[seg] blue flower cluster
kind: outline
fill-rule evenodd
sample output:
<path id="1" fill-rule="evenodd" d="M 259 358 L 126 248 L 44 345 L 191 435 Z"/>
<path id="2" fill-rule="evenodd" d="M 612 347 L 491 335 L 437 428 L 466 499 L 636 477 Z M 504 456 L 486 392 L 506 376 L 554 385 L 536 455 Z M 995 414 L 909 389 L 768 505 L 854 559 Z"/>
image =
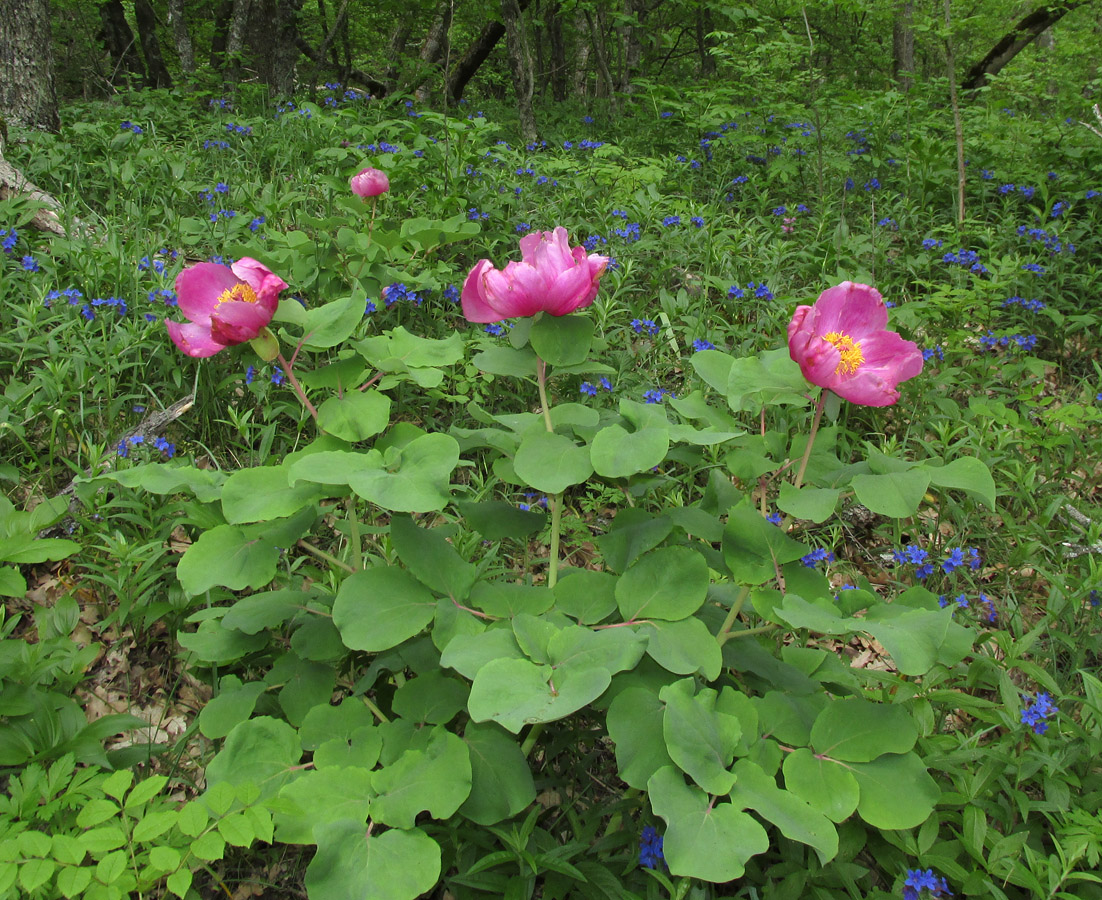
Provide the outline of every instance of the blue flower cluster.
<path id="1" fill-rule="evenodd" d="M 63 290 L 53 290 L 48 293 L 44 299 L 44 305 L 49 309 L 52 305 L 52 301 L 60 299 L 64 297 L 67 301 L 69 305 L 79 305 L 83 295 L 80 291 L 75 288 L 70 288 Z"/>
<path id="2" fill-rule="evenodd" d="M 209 139 L 204 141 L 203 149 L 208 150 L 214 149 L 217 150 L 229 150 L 231 145 L 227 141 L 221 140 L 211 140 Z"/>
<path id="3" fill-rule="evenodd" d="M 923 361 L 928 362 L 935 359 L 939 361 L 944 361 L 944 351 L 941 345 L 936 345 L 931 348 L 924 348 L 922 351 Z"/>
<path id="4" fill-rule="evenodd" d="M 1034 299 L 1026 300 L 1019 296 L 1012 296 L 1002 303 L 1002 307 L 1006 308 L 1017 305 L 1028 311 L 1035 312 L 1046 308 L 1046 304 L 1042 301 L 1038 299 Z"/>
<path id="5" fill-rule="evenodd" d="M 653 336 L 658 334 L 659 330 L 659 326 L 651 319 L 640 319 L 636 318 L 631 321 L 631 327 L 636 334 L 640 334 L 645 333 Z"/>
<path id="6" fill-rule="evenodd" d="M 992 350 L 998 347 L 1008 348 L 1012 346 L 1021 351 L 1030 351 L 1037 345 L 1037 335 L 1023 335 L 1019 334 L 998 336 L 989 331 L 984 335 L 980 337 L 980 342 L 984 350 Z"/>
<path id="7" fill-rule="evenodd" d="M 972 570 L 978 570 L 982 564 L 978 549 L 974 548 L 953 548 L 949 550 L 946 557 L 940 565 L 944 573 L 950 574 L 957 569 L 966 566 Z"/>
<path id="8" fill-rule="evenodd" d="M 1034 263 L 1026 263 L 1021 266 L 1022 270 L 1027 271 L 1039 276 L 1043 276 L 1046 270 L 1040 264 Z"/>
<path id="9" fill-rule="evenodd" d="M 1047 692 L 1038 692 L 1032 703 L 1021 711 L 1021 723 L 1030 726 L 1035 734 L 1045 734 L 1048 727 L 1047 719 L 1059 711 Z"/>
<path id="10" fill-rule="evenodd" d="M 927 897 L 934 898 L 947 897 L 952 896 L 944 877 L 936 876 L 931 869 L 923 870 L 907 870 L 903 890 L 903 900 L 920 900 L 923 891 L 927 892 Z"/>
<path id="11" fill-rule="evenodd" d="M 905 544 L 901 549 L 893 550 L 893 561 L 898 565 L 912 565 L 916 567 L 914 575 L 920 580 L 924 579 L 934 572 L 934 565 L 928 561 L 928 552 L 916 544 Z"/>
<path id="12" fill-rule="evenodd" d="M 119 457 L 124 458 L 129 457 L 130 451 L 145 442 L 145 436 L 138 434 L 124 439 L 118 443 L 116 452 Z M 175 444 L 168 441 L 164 438 L 158 436 L 151 442 L 153 447 L 161 453 L 164 458 L 174 458 L 176 451 Z"/>
<path id="13" fill-rule="evenodd" d="M 121 130 L 129 131 L 135 134 L 142 134 L 143 130 L 141 127 L 128 121 L 123 121 L 120 126 Z"/>
<path id="14" fill-rule="evenodd" d="M 757 299 L 774 300 L 774 293 L 763 283 L 757 283 L 752 281 L 747 283 L 745 290 L 737 284 L 732 285 L 728 290 L 728 298 L 733 299 L 742 299 L 746 296 L 746 292 L 751 292 Z"/>
<path id="15" fill-rule="evenodd" d="M 18 240 L 18 233 L 16 229 L 0 229 L 0 248 L 6 254 L 11 255 Z"/>
<path id="16" fill-rule="evenodd" d="M 953 264 L 968 268 L 974 273 L 982 275 L 988 274 L 988 270 L 979 260 L 979 254 L 972 250 L 960 249 L 956 253 L 950 252 L 946 253 L 942 258 L 942 262 L 949 264 Z"/>
<path id="17" fill-rule="evenodd" d="M 922 247 L 925 249 L 940 249 L 944 242 L 940 239 L 927 238 L 922 241 Z"/>
<path id="18" fill-rule="evenodd" d="M 588 381 L 583 381 L 579 388 L 579 392 L 584 395 L 591 396 L 596 396 L 598 392 L 598 386 Z M 601 376 L 598 380 L 599 387 L 610 392 L 613 390 L 613 385 L 610 379 L 605 376 Z"/>
<path id="19" fill-rule="evenodd" d="M 835 561 L 835 554 L 822 548 L 816 548 L 801 558 L 802 565 L 809 568 L 816 568 L 820 563 L 827 565 Z"/>
<path id="20" fill-rule="evenodd" d="M 622 238 L 630 243 L 640 240 L 640 223 L 628 223 L 622 228 L 616 228 L 612 229 L 612 234 Z"/>
<path id="21" fill-rule="evenodd" d="M 715 345 L 709 341 L 704 339 L 697 339 L 693 341 L 692 348 L 694 352 L 698 352 L 706 350 L 712 350 L 716 349 Z"/>
<path id="22" fill-rule="evenodd" d="M 646 404 L 661 404 L 666 397 L 677 398 L 674 393 L 661 388 L 649 389 L 643 393 L 643 399 Z"/>
<path id="23" fill-rule="evenodd" d="M 640 846 L 639 861 L 641 866 L 651 869 L 664 868 L 666 864 L 664 859 L 663 846 L 663 838 L 652 826 L 645 826 L 642 831 L 640 839 Z M 668 115 L 663 112 L 663 116 Z"/>

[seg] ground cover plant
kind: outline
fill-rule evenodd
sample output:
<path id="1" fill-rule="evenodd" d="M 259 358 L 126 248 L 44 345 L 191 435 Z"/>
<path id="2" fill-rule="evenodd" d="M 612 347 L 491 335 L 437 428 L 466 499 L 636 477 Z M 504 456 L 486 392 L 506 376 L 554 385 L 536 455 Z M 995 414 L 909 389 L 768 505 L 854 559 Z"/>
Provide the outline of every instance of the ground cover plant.
<path id="1" fill-rule="evenodd" d="M 1013 81 L 961 110 L 965 174 L 962 221 L 948 87 L 934 79 L 900 94 L 822 85 L 815 96 L 718 84 L 687 90 L 647 82 L 632 96 L 563 113 L 537 142 L 520 139 L 514 111 L 489 98 L 447 109 L 330 85 L 314 100 L 146 90 L 67 106 L 62 136 L 26 131 L 5 155 L 38 185 L 66 198 L 59 236 L 27 227 L 39 204 L 19 194 L 0 201 L 0 442 L 6 499 L 0 499 L 0 759 L 8 785 L 0 806 L 0 890 L 13 898 L 306 895 L 313 899 L 443 897 L 1099 897 L 1102 599 L 1102 370 L 1098 345 L 1102 147 L 1082 96 L 1027 102 Z"/>

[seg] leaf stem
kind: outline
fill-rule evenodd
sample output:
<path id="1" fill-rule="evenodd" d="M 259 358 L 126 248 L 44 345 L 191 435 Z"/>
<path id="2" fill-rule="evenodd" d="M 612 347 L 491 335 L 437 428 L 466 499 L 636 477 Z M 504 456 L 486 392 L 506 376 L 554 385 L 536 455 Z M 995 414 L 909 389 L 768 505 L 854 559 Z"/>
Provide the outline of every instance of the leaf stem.
<path id="1" fill-rule="evenodd" d="M 803 480 L 821 419 L 827 394 L 826 389 L 822 389 L 816 407 L 812 424 L 803 456 L 793 483 L 794 488 L 799 489 Z"/>
<path id="2" fill-rule="evenodd" d="M 318 416 L 317 410 L 307 397 L 300 383 L 293 372 L 293 361 L 289 364 L 280 351 L 277 356 L 285 375 L 302 403 L 316 423 Z"/>

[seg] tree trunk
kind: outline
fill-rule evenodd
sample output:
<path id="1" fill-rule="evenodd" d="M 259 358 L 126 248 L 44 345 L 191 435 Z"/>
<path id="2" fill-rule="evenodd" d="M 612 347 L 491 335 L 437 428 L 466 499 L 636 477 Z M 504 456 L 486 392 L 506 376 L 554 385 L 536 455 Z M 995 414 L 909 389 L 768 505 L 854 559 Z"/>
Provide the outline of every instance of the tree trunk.
<path id="1" fill-rule="evenodd" d="M 215 16 L 214 31 L 211 43 L 209 62 L 212 69 L 220 70 L 223 65 L 234 7 L 233 0 L 222 0 Z"/>
<path id="2" fill-rule="evenodd" d="M 962 84 L 963 89 L 974 92 L 985 85 L 988 80 L 1008 64 L 1015 56 L 1068 13 L 1084 4 L 1084 0 L 1049 4 L 1033 11 L 1022 19 L 994 45 L 987 55 L 970 69 Z"/>
<path id="3" fill-rule="evenodd" d="M 233 0 L 233 10 L 226 38 L 225 54 L 226 66 L 226 78 L 229 83 L 236 83 L 241 81 L 243 77 L 243 60 L 242 56 L 245 43 L 246 28 L 249 20 L 251 0 Z"/>
<path id="4" fill-rule="evenodd" d="M 597 88 L 594 94 L 598 97 L 611 97 L 613 92 L 613 81 L 608 62 L 602 35 L 603 29 L 598 28 L 590 11 L 586 9 L 585 14 L 588 27 L 592 49 L 597 62 L 598 78 Z"/>
<path id="5" fill-rule="evenodd" d="M 534 82 L 532 57 L 525 27 L 518 0 L 501 0 L 501 10 L 506 32 L 507 49 L 520 122 L 522 139 L 525 144 L 535 141 L 538 136 L 533 105 Z"/>
<path id="6" fill-rule="evenodd" d="M 452 20 L 452 0 L 439 0 L 429 29 L 422 43 L 419 55 L 421 66 L 417 76 L 417 86 L 416 95 L 419 101 L 423 102 L 428 99 L 428 93 L 423 86 L 434 70 L 439 68 L 440 63 L 447 51 Z"/>
<path id="7" fill-rule="evenodd" d="M 168 20 L 172 29 L 174 41 L 181 68 L 184 73 L 190 75 L 195 73 L 196 67 L 193 44 L 184 17 L 184 0 L 168 0 Z"/>
<path id="8" fill-rule="evenodd" d="M 482 64 L 488 57 L 498 42 L 505 34 L 505 25 L 499 22 L 491 21 L 486 24 L 461 58 L 453 68 L 447 84 L 447 92 L 450 102 L 457 103 L 461 98 L 466 86 Z M 521 12 L 525 10 L 531 0 L 519 0 L 518 7 Z"/>
<path id="9" fill-rule="evenodd" d="M 332 51 L 331 61 L 335 70 L 340 70 L 340 61 L 334 43 L 342 24 L 346 19 L 350 0 L 343 0 L 333 25 L 328 31 L 321 46 L 318 50 L 318 60 L 324 60 L 328 52 Z M 321 62 L 317 62 L 311 80 L 310 88 L 312 95 L 316 88 L 316 84 L 319 79 L 321 70 Z M 323 0 L 319 0 L 319 10 L 321 9 Z M 323 24 L 325 20 L 323 15 Z"/>
<path id="10" fill-rule="evenodd" d="M 258 13 L 259 23 L 253 34 L 253 53 L 261 79 L 275 97 L 291 97 L 294 93 L 296 64 L 301 53 L 299 47 L 298 16 L 304 0 L 262 0 Z M 318 59 L 325 59 L 319 55 Z"/>
<path id="11" fill-rule="evenodd" d="M 135 39 L 127 21 L 121 0 L 108 0 L 99 6 L 102 27 L 101 36 L 114 66 L 111 80 L 114 84 L 121 74 L 125 82 L 144 81 L 145 73 L 142 61 L 135 48 Z"/>
<path id="12" fill-rule="evenodd" d="M 140 44 L 146 63 L 150 86 L 156 88 L 172 88 L 172 79 L 165 64 L 156 32 L 156 15 L 149 0 L 135 0 L 134 6 Z"/>
<path id="13" fill-rule="evenodd" d="M 23 127 L 57 132 L 61 128 L 53 79 L 49 0 L 4 0 L 0 5 L 0 117 Z"/>
<path id="14" fill-rule="evenodd" d="M 715 61 L 710 52 L 710 46 L 707 35 L 712 31 L 710 9 L 706 6 L 702 6 L 697 10 L 696 25 L 697 50 L 699 55 L 700 75 L 707 76 L 714 74 L 716 68 Z"/>
<path id="15" fill-rule="evenodd" d="M 382 97 L 387 95 L 388 91 L 387 86 L 373 78 L 361 70 L 353 68 L 349 68 L 344 76 L 345 80 L 349 82 L 355 82 L 363 86 L 375 97 Z M 320 65 L 323 59 L 315 48 L 308 44 L 299 33 L 294 39 L 296 49 L 316 65 Z"/>
<path id="16" fill-rule="evenodd" d="M 893 15 L 893 74 L 901 91 L 906 92 L 913 86 L 914 64 L 913 0 L 898 0 Z"/>
<path id="17" fill-rule="evenodd" d="M 592 49 L 592 42 L 589 38 L 589 21 L 581 11 L 575 11 L 575 29 L 579 35 L 584 36 L 586 40 L 579 40 L 574 57 L 573 90 L 575 97 L 582 97 L 585 92 L 587 78 L 589 57 Z"/>
<path id="18" fill-rule="evenodd" d="M 389 61 L 388 68 L 384 76 L 384 82 L 386 87 L 385 94 L 390 94 L 397 91 L 400 83 L 401 71 L 397 62 L 405 57 L 405 46 L 412 30 L 413 19 L 409 16 L 401 16 L 395 26 L 390 35 L 386 57 Z"/>
<path id="19" fill-rule="evenodd" d="M 558 102 L 564 102 L 567 97 L 567 66 L 564 40 L 559 0 L 549 0 L 546 14 L 550 48 L 550 65 L 549 80 L 553 99 Z"/>
<path id="20" fill-rule="evenodd" d="M 641 26 L 640 18 L 644 11 L 642 4 L 631 0 L 624 0 L 624 13 L 626 21 L 620 28 L 622 54 L 619 87 L 622 94 L 632 93 L 632 80 L 639 70 L 642 53 L 642 48 L 639 33 Z"/>

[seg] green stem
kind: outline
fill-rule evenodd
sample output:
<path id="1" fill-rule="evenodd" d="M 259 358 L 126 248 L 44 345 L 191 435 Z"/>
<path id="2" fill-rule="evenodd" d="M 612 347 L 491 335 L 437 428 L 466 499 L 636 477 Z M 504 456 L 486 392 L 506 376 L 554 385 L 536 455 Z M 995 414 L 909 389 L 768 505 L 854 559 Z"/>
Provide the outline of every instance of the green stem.
<path id="1" fill-rule="evenodd" d="M 717 640 L 721 647 L 730 637 L 730 631 L 749 595 L 751 587 L 744 585 L 741 589 L 732 606 L 717 636 Z"/>
<path id="2" fill-rule="evenodd" d="M 543 731 L 546 723 L 538 723 L 533 725 L 521 746 L 522 755 L 527 758 Z"/>
<path id="3" fill-rule="evenodd" d="M 364 703 L 380 722 L 385 724 L 389 721 L 387 717 L 369 697 L 368 698 L 365 693 L 362 697 Z"/>
<path id="4" fill-rule="evenodd" d="M 553 588 L 557 582 L 557 574 L 558 570 L 561 526 L 562 503 L 563 493 L 559 492 L 549 498 L 552 516 L 547 581 L 548 588 Z M 546 362 L 541 358 L 537 357 L 537 385 L 546 429 L 549 434 L 554 432 L 546 386 Z"/>
<path id="5" fill-rule="evenodd" d="M 350 541 L 352 552 L 352 567 L 358 571 L 364 568 L 362 556 L 362 540 L 359 528 L 359 522 L 356 513 L 355 507 L 356 505 L 354 496 L 350 496 L 347 502 L 347 506 L 349 517 L 349 525 Z"/>
<path id="6" fill-rule="evenodd" d="M 770 623 L 767 624 L 739 631 L 727 635 L 727 639 L 732 639 L 755 635 L 769 632 L 778 628 L 777 624 Z"/>
<path id="7" fill-rule="evenodd" d="M 347 563 L 310 544 L 301 538 L 297 543 L 298 546 L 328 563 L 351 573 L 355 571 L 353 567 Z"/>
<path id="8" fill-rule="evenodd" d="M 823 388 L 817 403 L 811 428 L 803 456 L 793 484 L 794 488 L 799 489 L 804 477 L 824 408 L 827 392 Z"/>

